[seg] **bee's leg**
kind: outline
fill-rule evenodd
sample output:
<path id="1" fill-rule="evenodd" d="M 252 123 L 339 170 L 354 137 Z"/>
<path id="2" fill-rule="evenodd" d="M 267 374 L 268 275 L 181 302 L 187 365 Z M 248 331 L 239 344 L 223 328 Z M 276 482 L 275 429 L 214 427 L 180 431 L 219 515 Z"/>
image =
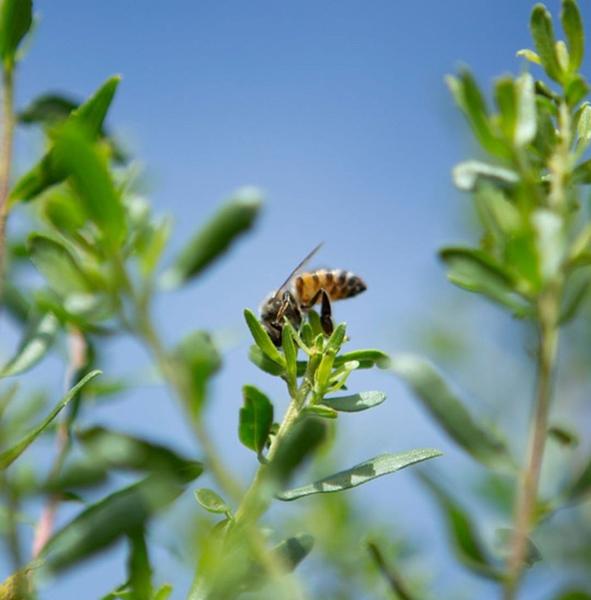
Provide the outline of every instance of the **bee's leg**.
<path id="1" fill-rule="evenodd" d="M 307 310 L 313 307 L 317 303 L 320 298 L 321 304 L 320 318 L 322 327 L 325 334 L 329 335 L 333 332 L 334 326 L 333 327 L 331 306 L 329 294 L 324 289 L 320 289 L 316 293 L 303 308 Z"/>
<path id="2" fill-rule="evenodd" d="M 330 298 L 327 292 L 323 288 L 321 291 L 321 314 L 320 316 L 321 324 L 325 333 L 328 335 L 332 334 L 334 327 L 333 325 Z"/>

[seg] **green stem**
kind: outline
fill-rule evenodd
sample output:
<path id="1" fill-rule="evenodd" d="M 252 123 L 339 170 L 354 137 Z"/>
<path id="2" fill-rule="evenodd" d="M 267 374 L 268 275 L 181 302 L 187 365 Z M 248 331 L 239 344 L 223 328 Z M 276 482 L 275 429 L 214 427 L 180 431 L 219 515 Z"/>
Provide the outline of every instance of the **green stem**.
<path id="1" fill-rule="evenodd" d="M 2 128 L 2 136 L 0 142 L 0 150 L 1 154 L 0 159 L 0 299 L 3 294 L 3 283 L 5 267 L 5 239 L 6 225 L 9 209 L 8 205 L 9 183 L 11 169 L 14 131 L 15 124 L 14 107 L 14 91 L 13 70 L 9 67 L 5 67 L 3 73 Z"/>
<path id="2" fill-rule="evenodd" d="M 548 417 L 552 394 L 552 382 L 558 343 L 558 326 L 560 287 L 554 284 L 541 297 L 538 305 L 540 326 L 537 373 L 537 386 L 534 411 L 532 416 L 526 463 L 523 470 L 518 492 L 514 520 L 514 531 L 510 556 L 507 565 L 507 575 L 504 587 L 504 600 L 515 600 L 525 564 L 527 539 L 535 519 L 538 489 L 548 426 Z"/>
<path id="3" fill-rule="evenodd" d="M 416 600 L 408 589 L 400 573 L 390 564 L 386 561 L 378 545 L 372 541 L 368 541 L 367 547 L 371 557 L 387 582 L 395 598 L 402 600 Z"/>

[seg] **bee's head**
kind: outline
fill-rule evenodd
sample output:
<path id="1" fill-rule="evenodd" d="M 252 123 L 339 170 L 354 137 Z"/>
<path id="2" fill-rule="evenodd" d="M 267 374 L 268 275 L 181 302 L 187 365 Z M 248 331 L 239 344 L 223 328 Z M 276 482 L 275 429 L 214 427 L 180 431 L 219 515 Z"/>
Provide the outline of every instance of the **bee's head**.
<path id="1" fill-rule="evenodd" d="M 271 292 L 263 301 L 260 307 L 260 317 L 263 322 L 271 322 L 275 321 L 277 315 L 282 305 L 282 298 L 275 292 Z"/>

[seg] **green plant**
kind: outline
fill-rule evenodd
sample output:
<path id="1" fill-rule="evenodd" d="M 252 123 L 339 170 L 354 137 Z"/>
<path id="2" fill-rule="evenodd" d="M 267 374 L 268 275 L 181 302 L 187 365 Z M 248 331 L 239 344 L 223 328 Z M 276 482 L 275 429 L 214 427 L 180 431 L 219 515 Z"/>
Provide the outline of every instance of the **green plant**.
<path id="1" fill-rule="evenodd" d="M 473 418 L 447 383 L 429 363 L 411 354 L 393 357 L 393 371 L 409 383 L 414 392 L 455 442 L 490 471 L 491 481 L 509 481 L 516 489 L 513 521 L 498 536 L 507 560 L 503 563 L 492 556 L 473 519 L 447 489 L 426 475 L 421 478 L 442 509 L 458 559 L 470 570 L 499 583 L 507 600 L 516 598 L 526 570 L 541 558 L 530 536 L 560 508 L 581 501 L 589 491 L 588 464 L 572 476 L 555 481 L 556 496 L 540 499 L 538 491 L 546 441 L 554 434 L 549 420 L 556 372 L 559 335 L 565 325 L 584 313 L 586 296 L 591 282 L 589 267 L 591 231 L 584 189 L 591 180 L 591 161 L 584 159 L 591 140 L 591 106 L 587 99 L 590 86 L 581 72 L 584 49 L 584 29 L 575 0 L 563 0 L 560 18 L 566 41 L 556 40 L 551 16 L 543 4 L 534 5 L 530 25 L 535 49 L 517 53 L 545 73 L 546 78 L 536 80 L 527 70 L 517 77 L 504 76 L 495 80 L 492 109 L 468 69 L 448 79 L 449 87 L 486 159 L 463 162 L 454 169 L 454 182 L 459 189 L 472 195 L 481 230 L 481 241 L 476 247 L 456 246 L 443 248 L 439 255 L 447 267 L 449 281 L 466 290 L 486 297 L 535 332 L 536 380 L 526 455 L 518 469 L 509 443 Z"/>
<path id="2" fill-rule="evenodd" d="M 206 418 L 210 381 L 222 367 L 222 357 L 208 331 L 193 331 L 172 348 L 166 347 L 156 327 L 151 308 L 157 296 L 197 278 L 255 223 L 261 207 L 260 193 L 252 189 L 241 190 L 227 202 L 197 232 L 165 270 L 159 267 L 171 230 L 170 220 L 154 216 L 146 200 L 137 193 L 129 159 L 103 125 L 121 78 L 111 77 L 80 105 L 58 96 L 42 96 L 19 115 L 23 123 L 41 125 L 46 135 L 46 151 L 40 160 L 9 187 L 12 137 L 16 120 L 12 100 L 12 87 L 20 43 L 32 23 L 32 4 L 21 0 L 4 0 L 0 12 L 0 46 L 4 77 L 4 138 L 0 169 L 0 236 L 3 305 L 22 332 L 22 341 L 12 357 L 0 368 L 0 378 L 22 376 L 67 340 L 66 368 L 69 391 L 48 415 L 37 420 L 43 402 L 26 415 L 12 414 L 2 421 L 0 465 L 5 506 L 7 539 L 14 574 L 0 588 L 4 598 L 33 597 L 44 574 L 58 575 L 124 537 L 129 542 L 128 579 L 106 598 L 165 599 L 173 588 L 154 583 L 146 531 L 152 519 L 184 493 L 203 472 L 208 472 L 218 491 L 201 487 L 194 492 L 199 505 L 222 520 L 206 525 L 208 533 L 202 536 L 190 599 L 233 597 L 264 585 L 276 586 L 283 597 L 302 597 L 299 582 L 286 576 L 312 550 L 313 536 L 303 533 L 275 542 L 260 522 L 273 500 L 292 501 L 304 496 L 342 491 L 441 454 L 430 449 L 380 455 L 308 485 L 288 489 L 293 472 L 325 446 L 330 424 L 343 412 L 357 412 L 377 406 L 386 398 L 382 392 L 338 395 L 356 370 L 388 365 L 388 356 L 377 350 L 342 350 L 347 341 L 345 324 L 338 324 L 329 338 L 322 332 L 318 315 L 312 312 L 299 332 L 286 321 L 279 350 L 251 311 L 245 311 L 246 323 L 255 341 L 249 357 L 258 367 L 285 382 L 290 400 L 286 415 L 276 423 L 272 401 L 255 386 L 245 385 L 238 433 L 241 442 L 256 453 L 259 464 L 252 482 L 244 491 L 214 445 Z M 102 377 L 96 368 L 105 339 L 130 335 L 146 347 L 193 430 L 199 449 L 198 458 L 179 454 L 168 447 L 102 426 L 80 427 L 80 415 L 92 414 L 89 398 L 126 391 L 127 383 Z M 64 501 L 85 503 L 85 490 L 104 484 L 120 470 L 140 475 L 131 483 L 81 508 L 73 519 L 56 529 L 56 514 Z M 32 442 L 44 432 L 54 434 L 56 452 L 48 474 L 32 470 L 19 461 Z M 18 526 L 21 503 L 30 498 L 41 499 L 45 505 L 36 525 L 32 549 L 24 548 Z M 10 213 L 28 204 L 32 229 L 25 240 L 6 240 L 4 225 Z M 1 406 L 25 402 L 27 395 L 14 387 L 1 388 Z M 41 275 L 44 284 L 34 287 L 24 281 L 31 266 Z"/>

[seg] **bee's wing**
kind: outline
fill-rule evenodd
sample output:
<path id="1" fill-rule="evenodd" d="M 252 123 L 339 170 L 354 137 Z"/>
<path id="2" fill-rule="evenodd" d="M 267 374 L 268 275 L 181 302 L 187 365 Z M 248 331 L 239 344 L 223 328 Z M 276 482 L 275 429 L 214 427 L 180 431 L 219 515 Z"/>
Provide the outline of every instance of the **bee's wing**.
<path id="1" fill-rule="evenodd" d="M 275 294 L 275 297 L 279 296 L 285 289 L 289 284 L 293 278 L 312 258 L 320 248 L 324 244 L 321 242 L 294 268 L 287 278 L 279 288 Z"/>

